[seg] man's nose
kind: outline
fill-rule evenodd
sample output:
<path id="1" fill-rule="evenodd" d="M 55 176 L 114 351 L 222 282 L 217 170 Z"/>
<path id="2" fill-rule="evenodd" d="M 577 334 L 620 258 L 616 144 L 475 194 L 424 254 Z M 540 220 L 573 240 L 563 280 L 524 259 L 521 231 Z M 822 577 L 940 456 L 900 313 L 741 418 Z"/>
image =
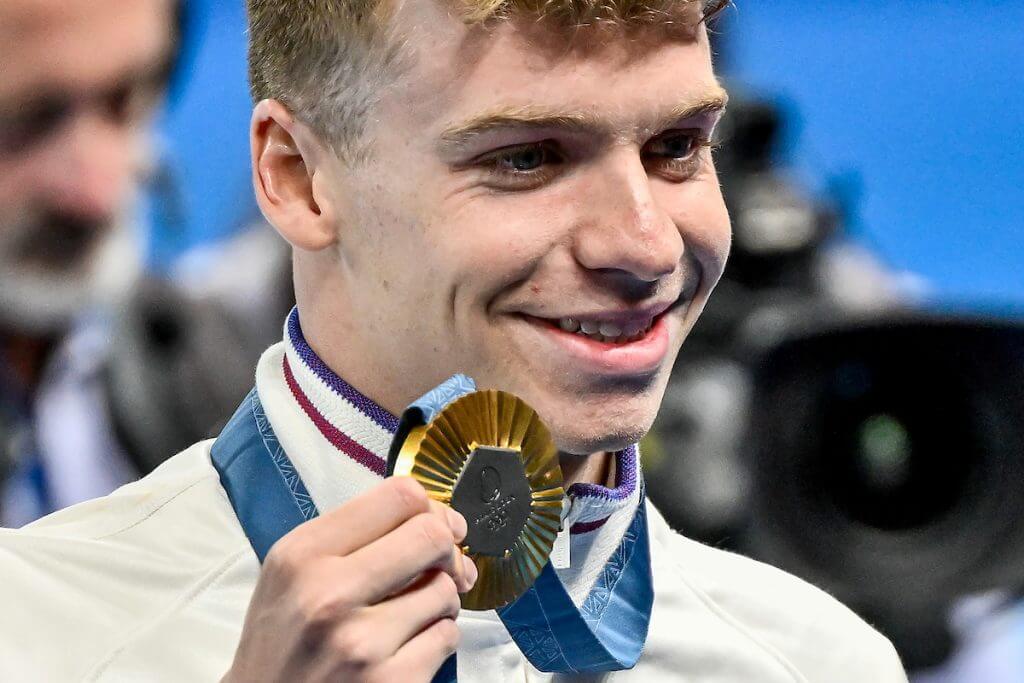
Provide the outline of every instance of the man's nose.
<path id="1" fill-rule="evenodd" d="M 63 135 L 53 142 L 42 172 L 39 191 L 43 193 L 49 203 L 65 212 L 89 219 L 106 220 L 120 209 L 140 168 L 141 144 L 138 130 L 119 122 L 111 120 L 100 112 L 88 112 L 80 115 L 70 122 Z"/>
<path id="2" fill-rule="evenodd" d="M 626 274 L 637 280 L 652 283 L 672 273 L 679 267 L 684 251 L 684 244 L 680 231 L 671 218 L 656 202 L 647 170 L 636 153 L 623 150 L 597 171 L 589 196 L 583 197 L 584 217 L 575 234 L 574 247 L 577 261 L 588 270 Z"/>

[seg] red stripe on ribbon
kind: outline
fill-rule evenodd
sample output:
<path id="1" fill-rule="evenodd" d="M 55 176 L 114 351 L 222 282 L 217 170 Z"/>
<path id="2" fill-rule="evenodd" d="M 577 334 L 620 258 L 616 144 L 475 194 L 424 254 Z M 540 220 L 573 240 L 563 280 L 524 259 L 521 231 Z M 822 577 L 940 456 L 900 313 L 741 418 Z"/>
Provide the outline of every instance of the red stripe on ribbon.
<path id="1" fill-rule="evenodd" d="M 386 469 L 386 462 L 339 430 L 321 414 L 302 390 L 292 372 L 287 356 L 283 360 L 283 368 L 286 381 L 292 393 L 299 405 L 316 426 L 318 430 L 331 444 L 345 455 L 376 474 L 384 476 Z"/>
<path id="2" fill-rule="evenodd" d="M 605 518 L 589 522 L 580 522 L 573 524 L 570 528 L 570 534 L 582 534 L 594 531 L 602 527 L 608 521 L 609 517 L 605 517 Z"/>

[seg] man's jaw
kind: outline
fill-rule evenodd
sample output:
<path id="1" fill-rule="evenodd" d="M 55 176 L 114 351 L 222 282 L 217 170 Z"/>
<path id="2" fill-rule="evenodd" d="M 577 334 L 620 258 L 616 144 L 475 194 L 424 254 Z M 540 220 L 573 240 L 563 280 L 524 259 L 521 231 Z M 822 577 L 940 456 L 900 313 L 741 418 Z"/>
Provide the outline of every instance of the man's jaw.
<path id="1" fill-rule="evenodd" d="M 77 316 L 94 306 L 115 304 L 130 291 L 131 284 L 137 280 L 142 267 L 142 246 L 130 218 L 134 213 L 134 206 L 127 206 L 107 224 L 97 228 L 95 233 L 85 230 L 75 234 L 85 242 L 73 241 L 78 253 L 58 244 L 51 250 L 40 247 L 25 253 L 23 235 L 16 235 L 16 228 L 10 228 L 0 241 L 0 326 L 8 330 L 30 335 L 59 334 L 67 330 Z M 52 239 L 67 235 L 63 233 L 48 233 L 46 226 L 37 228 Z"/>

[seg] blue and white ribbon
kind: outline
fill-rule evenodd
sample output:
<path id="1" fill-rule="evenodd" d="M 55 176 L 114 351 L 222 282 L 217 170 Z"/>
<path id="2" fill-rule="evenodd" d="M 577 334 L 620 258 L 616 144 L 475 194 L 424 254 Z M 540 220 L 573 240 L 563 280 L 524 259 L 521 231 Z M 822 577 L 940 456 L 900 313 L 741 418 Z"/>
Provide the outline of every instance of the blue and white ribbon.
<path id="1" fill-rule="evenodd" d="M 643 491 L 632 523 L 580 607 L 575 605 L 549 562 L 531 588 L 515 602 L 496 611 L 521 651 L 535 668 L 543 672 L 592 673 L 629 669 L 636 664 L 647 636 L 653 599 L 648 533 Z M 236 412 L 212 447 L 211 458 L 238 518 L 261 563 L 273 544 L 297 526 L 319 514 L 303 482 L 276 438 L 254 388 Z M 412 420 L 426 422 L 452 401 L 475 390 L 475 383 L 469 378 L 458 374 L 409 407 L 420 413 Z M 456 659 L 451 657 L 434 678 L 435 683 L 446 683 L 456 679 Z"/>

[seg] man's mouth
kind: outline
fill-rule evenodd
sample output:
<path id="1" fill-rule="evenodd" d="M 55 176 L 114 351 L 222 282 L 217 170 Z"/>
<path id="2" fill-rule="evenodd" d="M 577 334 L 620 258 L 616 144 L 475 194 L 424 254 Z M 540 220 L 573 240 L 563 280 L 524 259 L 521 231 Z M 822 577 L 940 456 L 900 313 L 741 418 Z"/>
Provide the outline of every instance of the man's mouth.
<path id="1" fill-rule="evenodd" d="M 523 316 L 535 329 L 541 332 L 546 355 L 553 354 L 552 358 L 571 367 L 578 367 L 580 371 L 631 375 L 651 373 L 661 367 L 670 349 L 672 334 L 669 322 L 669 311 L 675 307 L 671 304 L 664 304 L 639 310 L 609 311 L 581 313 L 550 318 Z"/>
<path id="2" fill-rule="evenodd" d="M 619 323 L 570 317 L 565 317 L 553 322 L 563 331 L 580 335 L 596 341 L 613 344 L 626 344 L 642 340 L 653 326 L 655 321 L 653 317 L 638 321 L 631 321 Z"/>
<path id="3" fill-rule="evenodd" d="M 3 247 L 12 254 L 14 259 L 28 268 L 59 274 L 67 274 L 80 268 L 89 261 L 102 241 L 110 232 L 109 222 L 58 215 L 44 215 L 35 221 L 26 224 L 10 235 Z"/>

